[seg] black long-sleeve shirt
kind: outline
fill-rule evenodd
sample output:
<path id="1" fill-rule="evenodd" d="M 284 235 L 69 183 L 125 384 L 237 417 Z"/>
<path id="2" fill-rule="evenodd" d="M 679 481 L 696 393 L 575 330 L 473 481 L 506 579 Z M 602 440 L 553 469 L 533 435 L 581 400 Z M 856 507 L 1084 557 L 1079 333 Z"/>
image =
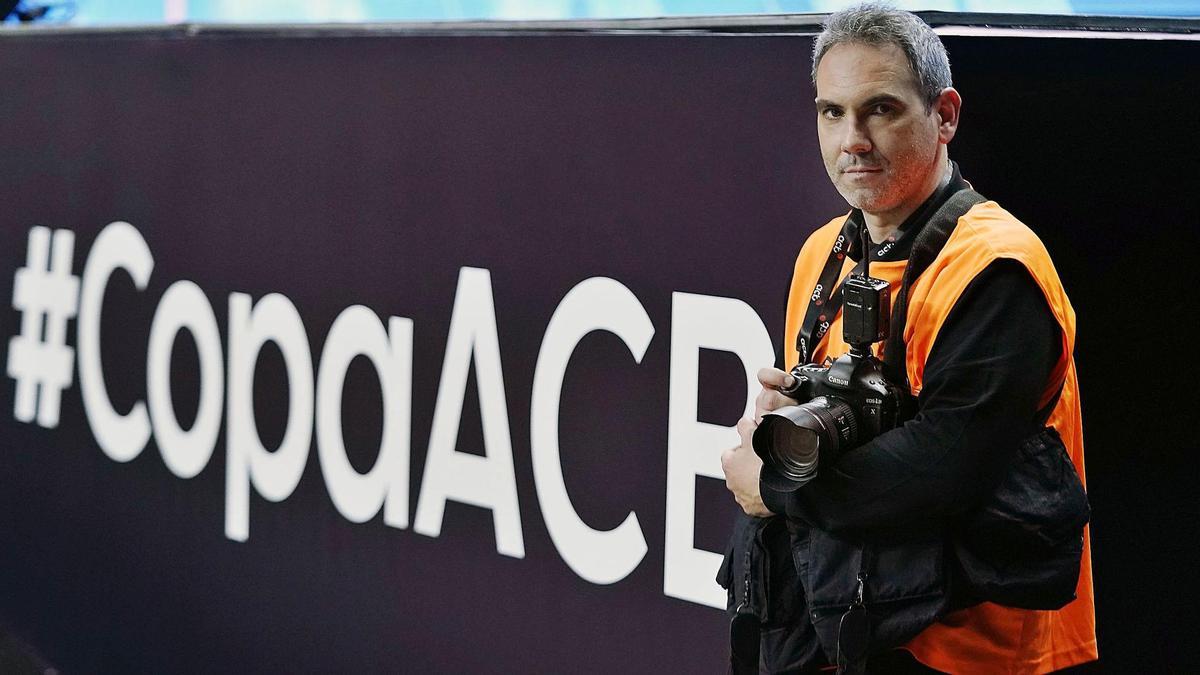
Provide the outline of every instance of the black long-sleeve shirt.
<path id="1" fill-rule="evenodd" d="M 924 386 L 918 398 L 918 411 L 915 418 L 822 466 L 816 479 L 792 493 L 773 492 L 763 484 L 763 498 L 769 508 L 833 533 L 933 527 L 977 503 L 998 484 L 1022 440 L 1035 431 L 1039 400 L 1061 351 L 1061 331 L 1039 287 L 1021 263 L 1011 260 L 995 260 L 966 287 L 943 325 L 924 367 Z M 930 198 L 935 208 L 947 195 Z M 924 205 L 918 213 L 931 213 Z"/>

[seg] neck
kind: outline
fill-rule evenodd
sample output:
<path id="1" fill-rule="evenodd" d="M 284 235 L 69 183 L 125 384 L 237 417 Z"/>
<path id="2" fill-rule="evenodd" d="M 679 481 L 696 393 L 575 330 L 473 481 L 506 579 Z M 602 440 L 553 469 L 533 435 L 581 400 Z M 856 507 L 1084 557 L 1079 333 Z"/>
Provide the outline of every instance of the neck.
<path id="1" fill-rule="evenodd" d="M 940 172 L 932 172 L 927 180 L 923 190 L 919 191 L 919 197 L 914 198 L 910 203 L 903 204 L 889 211 L 872 213 L 863 212 L 864 221 L 873 243 L 880 244 L 896 233 L 899 228 L 912 213 L 932 195 L 946 186 L 952 177 L 952 168 L 946 156 L 939 156 L 939 163 L 945 168 Z"/>

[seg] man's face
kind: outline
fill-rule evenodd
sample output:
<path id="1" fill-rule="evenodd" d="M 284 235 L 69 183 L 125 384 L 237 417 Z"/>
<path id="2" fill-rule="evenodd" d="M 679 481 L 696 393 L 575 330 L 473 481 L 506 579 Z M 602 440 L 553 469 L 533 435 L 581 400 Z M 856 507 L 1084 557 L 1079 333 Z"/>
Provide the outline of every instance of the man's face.
<path id="1" fill-rule="evenodd" d="M 939 117 L 936 107 L 927 112 L 916 78 L 902 51 L 892 44 L 881 47 L 844 42 L 829 49 L 819 63 L 816 74 L 818 135 L 824 163 L 833 184 L 850 205 L 872 215 L 915 209 L 936 185 L 945 167 L 939 161 Z"/>

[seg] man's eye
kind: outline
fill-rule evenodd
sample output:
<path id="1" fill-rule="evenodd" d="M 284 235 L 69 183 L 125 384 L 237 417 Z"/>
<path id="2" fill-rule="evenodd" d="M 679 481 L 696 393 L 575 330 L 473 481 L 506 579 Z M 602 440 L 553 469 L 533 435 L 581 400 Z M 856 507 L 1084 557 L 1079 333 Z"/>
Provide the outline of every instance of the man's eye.
<path id="1" fill-rule="evenodd" d="M 842 110 L 835 108 L 824 108 L 822 111 L 822 116 L 826 119 L 831 120 L 835 120 L 840 118 L 843 114 Z"/>
<path id="2" fill-rule="evenodd" d="M 871 114 L 884 115 L 890 115 L 895 109 L 889 104 L 882 103 L 874 105 L 871 109 Z"/>

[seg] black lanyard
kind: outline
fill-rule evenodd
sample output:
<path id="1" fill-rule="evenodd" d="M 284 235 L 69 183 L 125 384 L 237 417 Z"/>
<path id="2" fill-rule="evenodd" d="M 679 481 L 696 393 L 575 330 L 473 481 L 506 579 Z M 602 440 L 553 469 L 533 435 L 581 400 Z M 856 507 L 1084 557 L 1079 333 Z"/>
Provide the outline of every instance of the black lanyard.
<path id="1" fill-rule="evenodd" d="M 835 240 L 824 267 L 813 290 L 803 322 L 796 338 L 796 348 L 799 354 L 799 364 L 810 363 L 813 350 L 827 332 L 843 301 L 842 288 L 839 282 L 844 259 L 848 255 L 865 260 L 862 226 L 849 217 Z"/>

